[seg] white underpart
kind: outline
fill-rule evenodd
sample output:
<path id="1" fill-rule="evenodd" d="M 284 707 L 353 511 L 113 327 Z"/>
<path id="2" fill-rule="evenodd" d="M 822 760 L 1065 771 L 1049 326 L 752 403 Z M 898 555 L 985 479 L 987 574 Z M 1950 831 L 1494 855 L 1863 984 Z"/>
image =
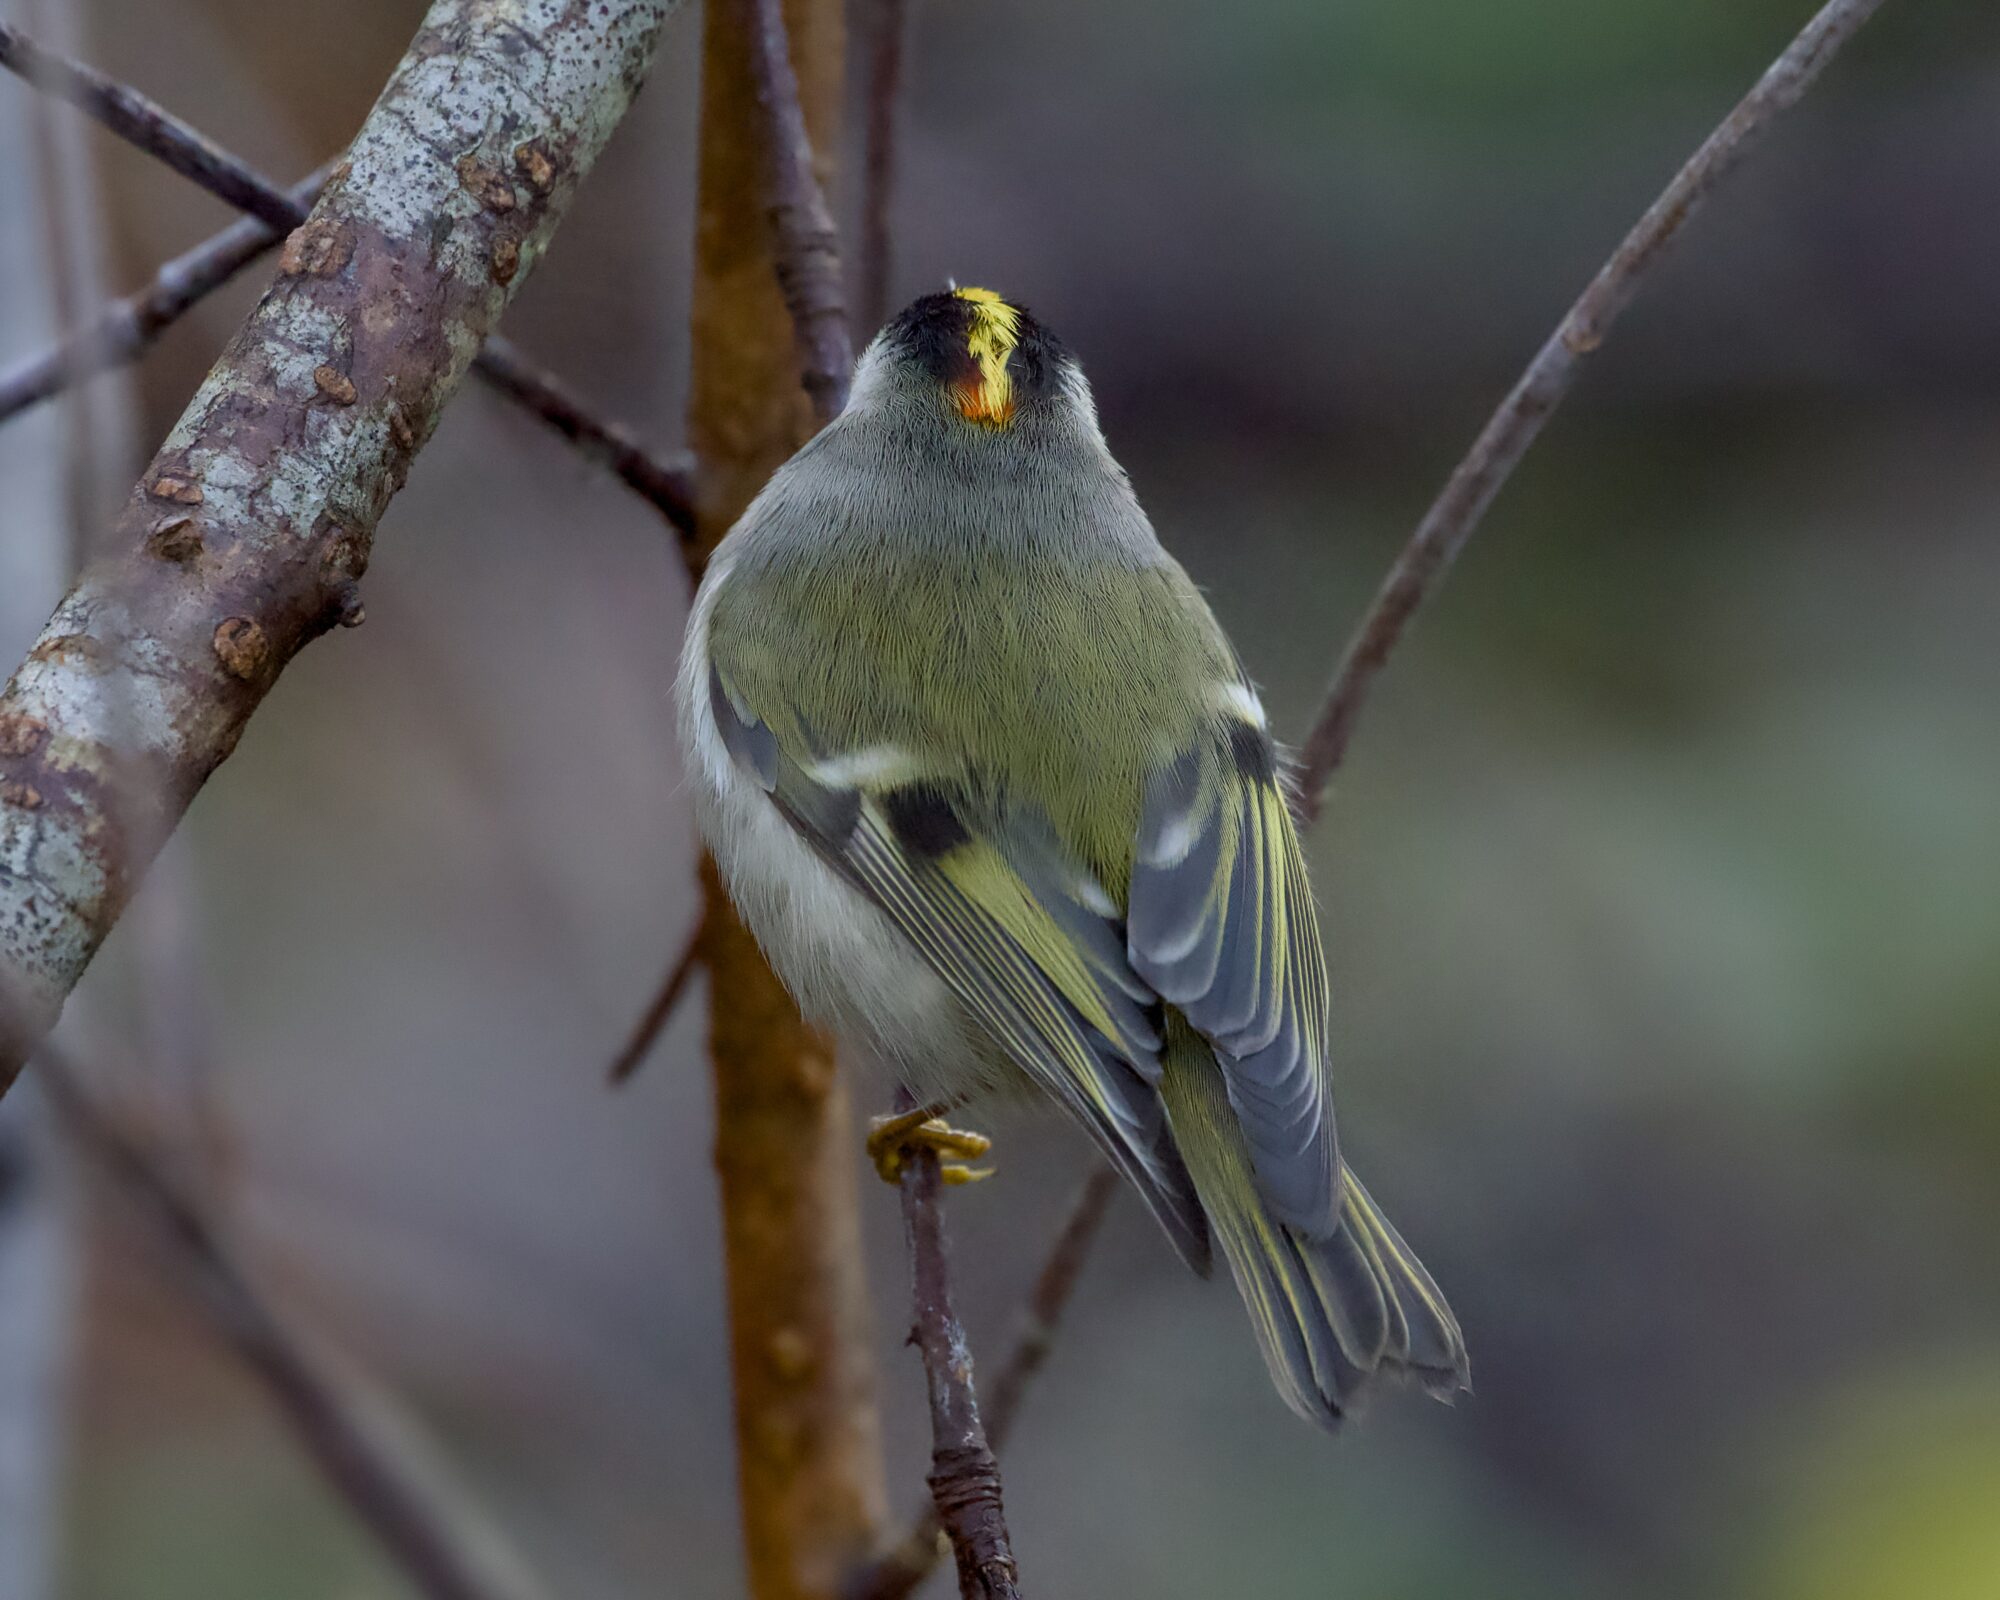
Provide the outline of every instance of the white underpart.
<path id="1" fill-rule="evenodd" d="M 716 596 L 727 577 L 727 559 L 712 567 L 689 620 L 676 691 L 680 726 L 697 821 L 743 919 L 806 1015 L 884 1063 L 921 1096 L 951 1098 L 990 1086 L 996 1074 L 992 1054 L 947 987 L 878 908 L 830 867 L 794 830 L 759 784 L 732 761 L 716 726 L 709 698 L 708 630 Z M 892 748 L 880 745 L 835 759 L 856 762 Z"/>

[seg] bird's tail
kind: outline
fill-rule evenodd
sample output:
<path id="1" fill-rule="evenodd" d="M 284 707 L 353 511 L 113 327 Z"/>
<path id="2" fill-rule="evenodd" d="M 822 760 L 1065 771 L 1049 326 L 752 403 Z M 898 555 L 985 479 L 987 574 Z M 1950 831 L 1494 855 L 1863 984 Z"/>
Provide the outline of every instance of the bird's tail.
<path id="1" fill-rule="evenodd" d="M 1205 1043 L 1177 1026 L 1168 1039 L 1162 1090 L 1180 1152 L 1244 1300 L 1273 1381 L 1292 1410 L 1323 1427 L 1336 1428 L 1377 1379 L 1411 1380 L 1442 1400 L 1469 1386 L 1469 1365 L 1458 1323 L 1428 1273 L 1350 1171 L 1345 1174 L 1341 1222 L 1330 1236 L 1312 1239 L 1271 1219 L 1257 1191 L 1249 1151 L 1228 1102 L 1223 1077 Z"/>

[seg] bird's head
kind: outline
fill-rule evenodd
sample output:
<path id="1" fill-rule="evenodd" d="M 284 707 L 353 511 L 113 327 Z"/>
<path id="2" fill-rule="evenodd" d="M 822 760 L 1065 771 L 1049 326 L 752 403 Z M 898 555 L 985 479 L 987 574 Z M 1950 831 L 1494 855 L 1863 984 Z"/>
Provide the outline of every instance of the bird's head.
<path id="1" fill-rule="evenodd" d="M 1004 433 L 1029 416 L 1090 408 L 1088 388 L 1067 349 L 1025 309 L 984 288 L 964 287 L 927 295 L 916 300 L 882 330 L 864 353 L 856 373 L 853 404 L 940 402 L 946 415 L 972 429 Z"/>

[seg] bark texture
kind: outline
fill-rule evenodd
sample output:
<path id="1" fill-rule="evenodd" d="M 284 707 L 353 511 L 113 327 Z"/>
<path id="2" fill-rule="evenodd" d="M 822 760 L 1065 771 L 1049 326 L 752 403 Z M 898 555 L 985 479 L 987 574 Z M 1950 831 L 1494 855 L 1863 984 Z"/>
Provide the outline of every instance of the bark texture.
<path id="1" fill-rule="evenodd" d="M 833 1600 L 847 1571 L 870 1553 L 885 1497 L 867 1334 L 866 1300 L 858 1235 L 858 1131 L 827 1040 L 806 1026 L 731 908 L 711 862 L 704 862 L 701 958 L 710 975 L 710 1043 L 717 1103 L 716 1156 L 723 1204 L 740 1488 L 749 1588 L 754 1600 Z M 776 279 L 749 6 L 717 2 L 707 7 L 689 435 L 705 473 L 697 497 L 702 552 L 712 548 L 768 477 L 813 430 L 813 415 L 800 381 L 792 330 Z M 784 9 L 809 128 L 823 151 L 832 145 L 841 91 L 841 24 L 837 0 L 791 0 Z"/>
<path id="2" fill-rule="evenodd" d="M 56 1015 L 159 846 L 296 651 L 334 623 L 353 620 L 376 526 L 484 338 L 545 248 L 575 189 L 631 102 L 675 0 L 438 0 L 310 218 L 284 245 L 277 279 L 222 356 L 130 498 L 103 560 L 82 576 L 0 698 L 0 1092 Z"/>

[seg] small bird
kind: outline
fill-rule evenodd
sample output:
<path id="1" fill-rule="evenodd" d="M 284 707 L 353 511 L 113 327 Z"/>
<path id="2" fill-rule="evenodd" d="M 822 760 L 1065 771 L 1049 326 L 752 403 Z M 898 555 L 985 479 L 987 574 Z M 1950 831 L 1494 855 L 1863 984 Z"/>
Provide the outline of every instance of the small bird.
<path id="1" fill-rule="evenodd" d="M 886 1178 L 913 1142 L 939 1149 L 960 1181 L 987 1141 L 945 1126 L 941 1115 L 984 1095 L 1040 1094 L 1066 1110 L 1139 1193 L 1187 1264 L 1205 1274 L 1215 1244 L 1231 1267 L 1277 1390 L 1300 1416 L 1334 1428 L 1376 1379 L 1405 1378 L 1446 1399 L 1468 1382 L 1458 1322 L 1422 1265 L 1340 1160 L 1328 1077 L 1328 982 L 1314 905 L 1285 793 L 1285 771 L 1258 695 L 1199 590 L 1164 549 L 1105 441 L 1080 364 L 1025 308 L 978 288 L 922 296 L 875 337 L 859 359 L 846 408 L 779 470 L 716 550 L 692 609 L 676 692 L 681 739 L 701 829 L 743 918 L 806 1013 L 891 1069 L 925 1102 L 917 1113 L 877 1120 L 869 1146 Z"/>

